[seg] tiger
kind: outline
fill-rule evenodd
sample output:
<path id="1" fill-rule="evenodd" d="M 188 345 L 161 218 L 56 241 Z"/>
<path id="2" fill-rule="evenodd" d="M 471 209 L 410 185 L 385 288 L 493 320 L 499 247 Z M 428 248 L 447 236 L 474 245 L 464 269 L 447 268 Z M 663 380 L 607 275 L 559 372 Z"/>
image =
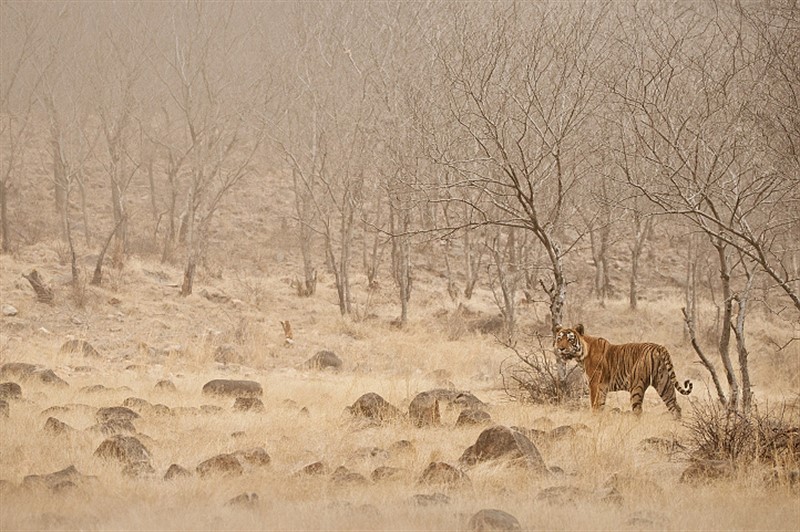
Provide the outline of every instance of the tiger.
<path id="1" fill-rule="evenodd" d="M 555 332 L 554 345 L 555 355 L 565 360 L 576 360 L 586 374 L 589 384 L 592 410 L 599 410 L 604 406 L 607 393 L 611 391 L 628 391 L 631 395 L 631 406 L 634 414 L 641 414 L 644 395 L 647 388 L 652 385 L 657 391 L 667 407 L 676 419 L 681 419 L 681 410 L 676 401 L 675 389 L 683 395 L 691 394 L 693 386 L 690 380 L 686 380 L 682 386 L 678 383 L 668 350 L 664 346 L 652 343 L 640 343 L 612 344 L 603 338 L 586 335 L 582 323 L 570 328 L 556 327 Z"/>

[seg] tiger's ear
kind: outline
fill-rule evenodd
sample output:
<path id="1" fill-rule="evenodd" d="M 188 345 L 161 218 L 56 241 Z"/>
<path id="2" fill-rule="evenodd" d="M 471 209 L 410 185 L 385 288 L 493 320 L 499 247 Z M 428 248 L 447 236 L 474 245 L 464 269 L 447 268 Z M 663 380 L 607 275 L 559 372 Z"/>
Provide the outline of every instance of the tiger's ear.
<path id="1" fill-rule="evenodd" d="M 556 334 L 562 330 L 563 328 L 561 324 L 557 324 L 554 329 L 554 333 L 556 333 Z"/>
<path id="2" fill-rule="evenodd" d="M 584 335 L 584 328 L 583 324 L 578 324 L 574 326 L 574 328 L 580 335 Z"/>

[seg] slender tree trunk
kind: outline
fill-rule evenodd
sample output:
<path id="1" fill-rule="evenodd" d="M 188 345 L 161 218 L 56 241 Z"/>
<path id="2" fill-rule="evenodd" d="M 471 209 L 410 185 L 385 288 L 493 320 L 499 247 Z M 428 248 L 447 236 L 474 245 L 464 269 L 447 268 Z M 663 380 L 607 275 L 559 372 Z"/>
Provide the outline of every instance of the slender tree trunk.
<path id="1" fill-rule="evenodd" d="M 101 249 L 90 284 L 98 286 L 102 284 L 102 265 L 108 248 L 122 221 L 123 220 L 119 220 L 112 231 L 109 235 Z"/>
<path id="2" fill-rule="evenodd" d="M 67 240 L 66 212 L 68 208 L 67 197 L 67 193 L 68 185 L 66 168 L 62 158 L 61 158 L 58 140 L 52 140 L 53 158 L 54 187 L 55 208 L 59 219 L 61 236 L 63 240 Z"/>
<path id="3" fill-rule="evenodd" d="M 191 295 L 193 290 L 193 281 L 195 273 L 197 261 L 197 250 L 198 244 L 195 232 L 195 207 L 196 183 L 198 178 L 195 176 L 191 186 L 187 204 L 186 228 L 187 250 L 187 259 L 184 271 L 184 277 L 181 289 L 180 296 L 186 296 Z"/>
<path id="4" fill-rule="evenodd" d="M 690 338 L 693 348 L 712 378 L 719 400 L 723 406 L 727 406 L 728 402 L 714 366 L 710 359 L 704 353 L 696 337 L 694 321 L 685 307 L 682 310 L 685 326 Z"/>
<path id="5" fill-rule="evenodd" d="M 466 273 L 466 282 L 464 290 L 464 295 L 467 300 L 471 299 L 478 278 L 482 256 L 480 252 L 475 251 L 471 237 L 471 230 L 464 231 L 464 253 Z"/>
<path id="6" fill-rule="evenodd" d="M 391 253 L 393 278 L 398 287 L 401 310 L 399 320 L 402 327 L 408 320 L 410 298 L 412 287 L 410 257 L 410 244 L 407 232 L 409 225 L 408 213 L 396 208 L 396 201 L 390 198 L 389 204 L 390 228 L 392 236 L 392 248 Z"/>
<path id="7" fill-rule="evenodd" d="M 630 246 L 631 254 L 631 269 L 629 291 L 629 307 L 633 310 L 637 309 L 638 297 L 638 283 L 639 263 L 650 229 L 652 221 L 652 217 L 646 217 L 643 222 L 640 215 L 635 214 L 634 225 L 634 243 Z"/>
<path id="8" fill-rule="evenodd" d="M 736 375 L 730 356 L 729 350 L 731 330 L 730 326 L 732 317 L 732 308 L 733 304 L 730 283 L 730 273 L 727 254 L 726 245 L 717 240 L 712 243 L 717 251 L 720 268 L 720 276 L 722 291 L 723 303 L 723 313 L 720 325 L 720 334 L 718 346 L 718 351 L 724 367 L 729 387 L 729 408 L 735 411 L 738 407 L 739 393 L 739 386 Z"/>
<path id="9" fill-rule="evenodd" d="M 748 358 L 749 354 L 746 347 L 745 337 L 745 323 L 750 294 L 754 277 L 753 272 L 747 272 L 747 284 L 744 290 L 736 297 L 737 303 L 737 314 L 735 323 L 730 323 L 736 339 L 738 358 L 741 376 L 742 404 L 742 411 L 747 412 L 750 410 L 752 402 L 752 393 L 749 369 Z"/>
<path id="10" fill-rule="evenodd" d="M 8 214 L 8 187 L 5 181 L 0 184 L 0 238 L 2 238 L 2 253 L 10 253 L 11 247 Z"/>

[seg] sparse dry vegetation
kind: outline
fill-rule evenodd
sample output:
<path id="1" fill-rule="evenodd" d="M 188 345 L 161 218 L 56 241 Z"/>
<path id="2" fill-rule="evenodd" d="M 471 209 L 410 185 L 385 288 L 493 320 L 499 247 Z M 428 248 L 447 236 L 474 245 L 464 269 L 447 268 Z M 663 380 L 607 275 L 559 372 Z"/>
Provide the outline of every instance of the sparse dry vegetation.
<path id="1" fill-rule="evenodd" d="M 0 530 L 327 530 L 582 529 L 619 530 L 797 529 L 800 518 L 800 247 L 800 8 L 791 1 L 729 3 L 545 2 L 0 2 Z M 609 393 L 604 411 L 591 413 L 583 371 L 552 356 L 553 327 L 578 323 L 614 343 L 655 342 L 668 348 L 678 377 L 695 382 L 679 423 L 651 387 L 641 416 L 632 416 L 627 392 Z"/>

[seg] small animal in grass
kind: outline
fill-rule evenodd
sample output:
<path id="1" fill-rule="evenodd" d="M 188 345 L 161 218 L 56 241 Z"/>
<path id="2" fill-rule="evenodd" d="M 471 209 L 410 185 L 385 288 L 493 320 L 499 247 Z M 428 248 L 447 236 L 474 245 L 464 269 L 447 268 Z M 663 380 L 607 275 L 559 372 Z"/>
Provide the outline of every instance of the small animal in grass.
<path id="1" fill-rule="evenodd" d="M 675 389 L 685 396 L 691 393 L 693 386 L 690 380 L 686 380 L 682 386 L 678 383 L 668 350 L 664 346 L 652 343 L 640 343 L 612 344 L 603 338 L 586 335 L 582 323 L 570 328 L 556 327 L 554 343 L 555 354 L 565 360 L 575 360 L 583 368 L 589 383 L 592 409 L 599 410 L 605 403 L 607 393 L 615 391 L 628 391 L 631 395 L 632 411 L 637 414 L 641 413 L 644 395 L 647 388 L 653 386 L 676 419 L 680 418 L 681 410 L 677 403 Z"/>
<path id="2" fill-rule="evenodd" d="M 279 321 L 283 329 L 285 338 L 284 342 L 284 346 L 289 347 L 293 346 L 294 342 L 293 331 L 290 323 L 287 319 L 286 321 Z"/>

